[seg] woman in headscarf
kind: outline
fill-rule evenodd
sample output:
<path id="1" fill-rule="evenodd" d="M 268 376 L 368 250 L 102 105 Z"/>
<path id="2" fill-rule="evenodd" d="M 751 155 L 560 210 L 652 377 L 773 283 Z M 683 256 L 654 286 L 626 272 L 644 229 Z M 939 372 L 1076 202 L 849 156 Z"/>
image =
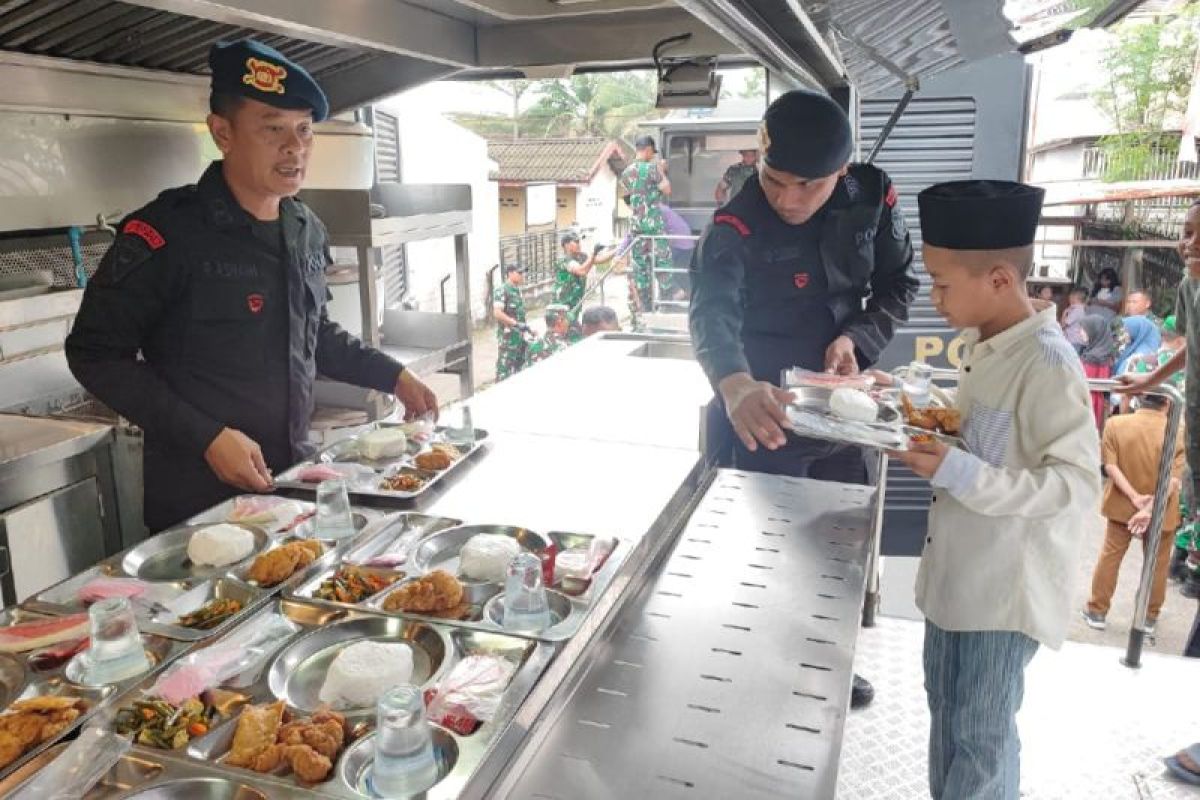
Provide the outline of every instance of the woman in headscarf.
<path id="1" fill-rule="evenodd" d="M 1121 349 L 1119 357 L 1116 363 L 1115 374 L 1120 375 L 1129 371 L 1130 361 L 1136 357 L 1155 353 L 1161 345 L 1161 335 L 1157 326 L 1145 316 L 1128 316 L 1123 318 L 1122 324 L 1129 338 L 1129 343 Z"/>
<path id="2" fill-rule="evenodd" d="M 1085 373 L 1088 378 L 1108 379 L 1112 377 L 1118 349 L 1109 321 L 1099 315 L 1089 314 L 1082 319 L 1081 324 L 1086 341 L 1080 355 Z M 1106 410 L 1106 392 L 1091 392 L 1093 410 L 1098 430 L 1103 428 Z"/>

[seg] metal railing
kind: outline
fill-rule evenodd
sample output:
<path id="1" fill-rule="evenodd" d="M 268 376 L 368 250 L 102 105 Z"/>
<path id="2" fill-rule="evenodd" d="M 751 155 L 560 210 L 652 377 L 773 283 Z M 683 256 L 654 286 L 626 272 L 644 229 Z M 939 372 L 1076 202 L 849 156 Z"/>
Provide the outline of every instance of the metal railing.
<path id="1" fill-rule="evenodd" d="M 1165 384 L 1145 392 L 1169 399 L 1168 420 L 1158 467 L 1158 476 L 1149 526 L 1145 533 L 1145 555 L 1135 600 L 1134 617 L 1122 663 L 1129 668 L 1139 668 L 1149 625 L 1148 609 L 1170 488 L 1176 441 L 1181 427 L 1184 404 L 1183 395 L 1171 385 Z M 880 592 L 880 551 L 882 539 L 884 500 L 886 495 L 888 458 L 885 451 L 880 451 L 878 465 L 878 485 L 871 549 L 868 560 L 867 593 L 863 611 L 863 625 L 869 627 L 873 625 L 878 611 Z M 1120 385 L 1117 381 L 1108 379 L 1088 379 L 1087 384 L 1091 392 L 1110 392 Z M 932 374 L 934 381 L 957 383 L 959 376 L 957 370 L 933 369 Z"/>

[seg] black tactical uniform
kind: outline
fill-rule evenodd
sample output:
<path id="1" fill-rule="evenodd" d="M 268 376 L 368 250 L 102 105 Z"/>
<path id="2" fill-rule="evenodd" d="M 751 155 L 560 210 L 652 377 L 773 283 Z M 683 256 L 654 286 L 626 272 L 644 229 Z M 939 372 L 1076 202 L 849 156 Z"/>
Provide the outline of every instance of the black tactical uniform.
<path id="1" fill-rule="evenodd" d="M 278 221 L 262 223 L 243 210 L 231 194 L 218 161 L 208 168 L 197 185 L 169 190 L 122 222 L 119 234 L 89 285 L 65 348 L 69 363 L 79 382 L 110 407 L 145 429 L 146 523 L 155 532 L 232 496 L 238 490 L 219 481 L 203 457 L 208 446 L 224 427 L 240 430 L 261 446 L 268 467 L 280 471 L 311 453 L 307 440 L 312 410 L 315 374 L 392 393 L 402 368 L 394 359 L 367 347 L 328 319 L 325 267 L 331 262 L 324 225 L 300 200 L 282 199 Z"/>
<path id="2" fill-rule="evenodd" d="M 795 366 L 823 372 L 826 348 L 841 334 L 853 340 L 860 368 L 873 365 L 907 315 L 907 308 L 917 294 L 918 282 L 911 269 L 913 254 L 910 238 L 888 175 L 873 166 L 853 164 L 825 206 L 804 225 L 785 224 L 769 205 L 758 180 L 748 181 L 742 191 L 715 214 L 698 247 L 691 268 L 693 287 L 689 324 L 697 357 L 714 387 L 728 375 L 742 371 L 779 386 L 782 370 Z M 719 396 L 711 403 L 708 416 L 708 456 L 719 463 L 757 471 L 865 483 L 865 468 L 858 450 L 791 438 L 787 446 L 774 452 L 762 447 L 752 454 L 736 439 Z"/>

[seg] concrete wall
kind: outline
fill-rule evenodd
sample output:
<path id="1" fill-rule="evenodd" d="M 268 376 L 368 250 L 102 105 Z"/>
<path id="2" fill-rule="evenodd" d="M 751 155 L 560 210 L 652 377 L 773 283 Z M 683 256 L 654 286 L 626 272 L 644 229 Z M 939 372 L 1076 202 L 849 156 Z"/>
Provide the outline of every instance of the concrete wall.
<path id="1" fill-rule="evenodd" d="M 1087 145 L 1082 142 L 1073 142 L 1032 154 L 1029 160 L 1029 181 L 1045 188 L 1051 197 L 1057 185 L 1071 185 L 1073 191 L 1084 184 L 1083 179 L 1084 153 Z M 1040 244 L 1035 246 L 1035 273 L 1052 277 L 1070 277 L 1074 248 L 1069 245 L 1053 244 Z M 1044 226 L 1039 229 L 1037 240 L 1070 240 L 1076 231 L 1071 226 Z M 1050 216 L 1065 217 L 1082 215 L 1084 206 L 1053 205 L 1047 208 L 1045 213 Z"/>
<path id="2" fill-rule="evenodd" d="M 472 187 L 473 225 L 469 240 L 472 315 L 475 320 L 484 319 L 486 307 L 486 284 L 488 270 L 499 261 L 498 239 L 500 234 L 498 185 L 488 178 L 494 166 L 488 156 L 487 144 L 484 139 L 436 114 L 423 110 L 416 102 L 395 96 L 381 104 L 384 109 L 398 115 L 400 122 L 401 173 L 404 183 L 451 184 L 468 184 Z M 440 309 L 439 283 L 446 274 L 453 275 L 455 270 L 453 242 L 450 238 L 411 243 L 407 246 L 410 292 L 421 310 L 435 311 Z M 447 305 L 452 305 L 457 294 L 453 276 L 446 286 Z"/>
<path id="3" fill-rule="evenodd" d="M 576 201 L 578 189 L 572 186 L 559 186 L 556 190 L 557 220 L 557 229 L 564 229 L 573 225 L 577 219 L 577 206 Z"/>
<path id="4" fill-rule="evenodd" d="M 499 232 L 501 236 L 519 235 L 525 232 L 525 194 L 524 187 L 502 186 L 498 188 L 499 216 Z"/>

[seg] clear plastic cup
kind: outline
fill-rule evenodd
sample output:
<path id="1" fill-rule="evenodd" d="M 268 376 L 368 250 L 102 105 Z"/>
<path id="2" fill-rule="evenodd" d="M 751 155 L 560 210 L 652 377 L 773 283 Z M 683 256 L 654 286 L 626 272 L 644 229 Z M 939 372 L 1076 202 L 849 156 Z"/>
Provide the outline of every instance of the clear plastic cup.
<path id="1" fill-rule="evenodd" d="M 106 599 L 93 604 L 89 609 L 90 633 L 90 645 L 86 653 L 85 665 L 88 678 L 94 683 L 108 683 L 138 674 L 148 669 L 150 665 L 143 646 L 134 611 L 128 599 L 123 597 Z"/>
<path id="2" fill-rule="evenodd" d="M 326 539 L 340 539 L 353 536 L 355 532 L 346 481 L 342 477 L 319 482 L 316 491 L 316 509 L 314 529 L 316 537 Z"/>
<path id="3" fill-rule="evenodd" d="M 378 700 L 374 754 L 370 787 L 376 795 L 384 797 L 404 797 L 421 793 L 430 788 L 438 779 L 437 764 L 433 748 L 432 731 L 426 717 L 422 692 L 417 686 L 406 684 L 392 688 Z"/>
<path id="4" fill-rule="evenodd" d="M 552 622 L 543 578 L 543 564 L 537 555 L 523 551 L 511 560 L 507 569 L 505 591 L 503 599 L 503 627 L 509 631 L 535 633 L 550 627 Z"/>
<path id="5" fill-rule="evenodd" d="M 906 368 L 903 380 L 903 388 L 905 393 L 914 406 L 919 407 L 927 406 L 931 400 L 932 368 L 925 362 L 914 361 Z"/>

